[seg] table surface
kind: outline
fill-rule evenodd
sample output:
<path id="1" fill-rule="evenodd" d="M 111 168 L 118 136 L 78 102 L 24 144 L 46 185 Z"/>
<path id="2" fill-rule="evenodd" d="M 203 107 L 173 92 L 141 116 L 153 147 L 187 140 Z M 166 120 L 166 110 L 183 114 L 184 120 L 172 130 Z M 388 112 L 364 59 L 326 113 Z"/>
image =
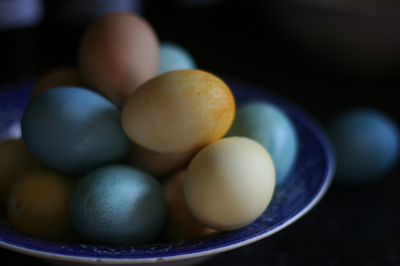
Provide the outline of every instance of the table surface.
<path id="1" fill-rule="evenodd" d="M 304 53 L 296 44 L 287 42 L 276 29 L 257 1 L 221 1 L 217 4 L 194 8 L 181 7 L 174 1 L 153 0 L 144 2 L 143 15 L 153 26 L 162 41 L 172 41 L 180 44 L 191 52 L 200 68 L 219 74 L 239 78 L 265 87 L 278 93 L 295 102 L 310 113 L 324 126 L 332 116 L 349 107 L 364 105 L 381 109 L 399 121 L 400 115 L 395 89 L 400 87 L 399 75 L 394 74 L 375 77 L 357 77 L 337 71 Z M 400 168 L 398 166 L 379 181 L 371 185 L 347 186 L 333 183 L 324 198 L 306 215 L 282 231 L 249 245 L 218 255 L 199 265 L 289 265 L 400 265 L 400 193 L 398 193 Z M 2 46 L 0 53 L 0 84 L 10 83 L 25 78 L 40 75 L 53 67 L 63 65 L 76 65 L 78 44 L 85 27 L 60 21 L 52 17 L 50 7 L 43 21 L 33 28 L 4 32 L 0 32 L 0 42 Z M 45 265 L 43 261 L 0 248 L 1 265 Z"/>

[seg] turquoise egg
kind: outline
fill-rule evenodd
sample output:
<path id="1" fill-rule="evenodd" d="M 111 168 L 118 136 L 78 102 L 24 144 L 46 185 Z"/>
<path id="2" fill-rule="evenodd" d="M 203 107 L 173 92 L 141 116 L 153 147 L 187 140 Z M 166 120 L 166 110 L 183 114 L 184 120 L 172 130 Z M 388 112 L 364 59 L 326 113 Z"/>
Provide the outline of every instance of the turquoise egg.
<path id="1" fill-rule="evenodd" d="M 125 134 L 121 125 L 120 110 L 106 98 L 93 91 L 78 87 L 59 87 L 44 92 L 33 99 L 27 106 L 23 113 L 21 124 L 22 136 L 29 150 L 41 161 L 47 165 L 58 170 L 70 173 L 84 174 L 104 165 L 121 161 L 130 149 L 131 142 Z"/>
<path id="2" fill-rule="evenodd" d="M 359 108 L 350 110 L 337 115 L 327 126 L 327 131 L 330 137 L 336 156 L 336 168 L 335 181 L 346 183 L 365 183 L 372 182 L 384 176 L 396 163 L 399 153 L 399 130 L 395 121 L 381 111 L 370 108 Z"/>
<path id="3" fill-rule="evenodd" d="M 162 187 L 156 179 L 150 175 L 136 168 L 125 165 L 110 165 L 97 169 L 90 173 L 81 180 L 75 189 L 70 204 L 70 212 L 72 221 L 76 229 L 87 243 L 105 245 L 133 245 L 150 243 L 159 233 L 163 227 L 167 212 L 166 201 Z"/>
<path id="4" fill-rule="evenodd" d="M 230 130 L 228 131 L 227 136 L 241 136 L 250 138 L 259 142 L 269 153 L 274 163 L 276 174 L 276 185 L 283 183 L 287 178 L 290 171 L 295 163 L 298 150 L 298 142 L 296 129 L 288 116 L 276 106 L 265 102 L 256 102 L 254 103 L 249 103 L 238 108 L 236 114 L 233 124 Z"/>
<path id="5" fill-rule="evenodd" d="M 195 61 L 190 53 L 185 49 L 179 45 L 174 43 L 166 42 L 160 42 L 160 62 L 158 74 L 161 74 L 170 71 L 182 69 L 194 69 L 197 67 Z"/>

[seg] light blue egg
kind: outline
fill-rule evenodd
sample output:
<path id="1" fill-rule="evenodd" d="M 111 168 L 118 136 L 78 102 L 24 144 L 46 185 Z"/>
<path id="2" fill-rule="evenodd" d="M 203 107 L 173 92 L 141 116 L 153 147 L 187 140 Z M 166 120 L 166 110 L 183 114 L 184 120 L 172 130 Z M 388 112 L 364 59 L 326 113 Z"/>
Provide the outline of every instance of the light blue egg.
<path id="1" fill-rule="evenodd" d="M 191 55 L 187 50 L 180 46 L 176 44 L 168 42 L 161 42 L 160 47 L 160 62 L 158 74 L 161 74 L 170 71 L 182 69 L 194 69 L 197 67 L 195 61 Z"/>
<path id="2" fill-rule="evenodd" d="M 40 160 L 49 166 L 64 172 L 75 173 L 86 173 L 104 165 L 121 161 L 130 149 L 131 142 L 125 134 L 121 125 L 120 110 L 111 102 L 99 94 L 87 89 L 76 87 L 59 87 L 42 93 L 33 99 L 28 105 L 24 111 L 21 123 L 22 136 L 29 150 Z"/>
<path id="3" fill-rule="evenodd" d="M 158 235 L 162 228 L 166 217 L 167 209 L 166 201 L 162 187 L 156 179 L 150 175 L 134 167 L 123 165 L 110 165 L 98 169 L 90 173 L 81 180 L 74 191 L 70 204 L 71 219 L 76 229 L 86 241 L 93 244 L 110 245 L 132 245 L 149 243 Z"/>
<path id="4" fill-rule="evenodd" d="M 271 156 L 274 163 L 276 174 L 276 186 L 282 183 L 287 179 L 288 175 L 294 164 L 297 156 L 298 146 L 297 132 L 289 117 L 281 110 L 277 107 L 271 104 L 263 102 L 256 102 L 247 104 L 238 108 L 236 114 L 235 119 L 231 128 L 227 134 L 227 136 L 241 136 L 250 138 L 257 141 L 264 146 Z"/>
<path id="5" fill-rule="evenodd" d="M 399 129 L 395 122 L 385 114 L 378 110 L 367 108 L 359 108 L 346 111 L 333 119 L 328 125 L 327 130 L 332 142 L 336 155 L 336 171 L 335 180 L 339 182 L 354 183 L 365 183 L 372 182 L 382 177 L 393 167 L 397 160 L 399 153 Z"/>

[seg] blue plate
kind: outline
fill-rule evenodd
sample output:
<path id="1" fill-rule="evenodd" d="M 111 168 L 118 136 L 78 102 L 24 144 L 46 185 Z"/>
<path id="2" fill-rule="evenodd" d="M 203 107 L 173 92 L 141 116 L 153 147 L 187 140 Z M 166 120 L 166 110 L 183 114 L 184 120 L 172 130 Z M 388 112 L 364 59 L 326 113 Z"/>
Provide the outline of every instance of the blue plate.
<path id="1" fill-rule="evenodd" d="M 167 261 L 176 261 L 184 259 L 194 259 L 243 246 L 268 236 L 284 228 L 298 219 L 311 209 L 320 200 L 327 190 L 332 180 L 334 169 L 334 159 L 331 147 L 324 133 L 315 121 L 304 111 L 287 100 L 260 87 L 241 81 L 229 78 L 224 78 L 233 91 L 238 106 L 248 101 L 265 101 L 275 104 L 288 114 L 293 121 L 297 131 L 299 140 L 299 151 L 296 163 L 286 182 L 277 187 L 272 200 L 265 212 L 255 221 L 243 229 L 176 242 L 165 242 L 147 245 L 116 247 L 81 244 L 75 244 L 52 241 L 23 232 L 11 226 L 5 218 L 0 218 L 0 246 L 9 249 L 38 257 L 86 263 L 92 263 L 96 260 L 115 264 L 124 263 L 134 264 Z M 6 86 L 0 90 L 0 140 L 10 135 L 9 128 L 15 128 L 29 99 L 29 95 L 36 81 L 32 79 Z"/>

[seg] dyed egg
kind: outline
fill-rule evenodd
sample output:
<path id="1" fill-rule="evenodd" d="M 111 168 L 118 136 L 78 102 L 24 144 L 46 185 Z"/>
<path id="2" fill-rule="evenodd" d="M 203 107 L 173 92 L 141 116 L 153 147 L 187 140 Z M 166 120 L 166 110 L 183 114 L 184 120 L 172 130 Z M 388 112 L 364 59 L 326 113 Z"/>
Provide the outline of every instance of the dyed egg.
<path id="1" fill-rule="evenodd" d="M 81 72 L 85 82 L 92 88 L 96 90 L 108 98 L 118 106 L 122 106 L 128 97 L 143 83 L 157 74 L 159 63 L 159 43 L 155 32 L 147 21 L 137 15 L 126 13 L 115 13 L 103 17 L 95 21 L 84 34 L 79 51 L 79 64 Z"/>
<path id="2" fill-rule="evenodd" d="M 336 168 L 335 181 L 347 183 L 367 183 L 381 178 L 394 166 L 397 161 L 399 153 L 399 130 L 397 124 L 390 117 L 378 110 L 365 108 L 365 109 L 358 108 L 346 111 L 333 119 L 328 125 L 327 130 L 332 142 L 336 155 Z"/>
<path id="3" fill-rule="evenodd" d="M 7 204 L 7 211 L 9 220 L 11 224 L 20 229 L 37 235 L 63 241 L 74 241 L 78 240 L 78 235 L 74 228 L 69 215 L 69 202 L 77 182 L 77 180 L 68 175 L 59 172 L 42 166 L 26 173 L 15 182 L 9 194 Z"/>
<path id="4" fill-rule="evenodd" d="M 160 63 L 158 71 L 158 74 L 161 74 L 170 71 L 182 69 L 194 69 L 197 67 L 195 62 L 193 58 L 189 52 L 181 46 L 174 43 L 166 42 L 162 42 L 160 45 Z"/>
<path id="5" fill-rule="evenodd" d="M 161 231 L 165 220 L 166 212 L 166 203 L 163 189 L 156 179 L 150 175 L 133 167 L 122 165 L 111 165 L 97 169 L 84 177 L 75 189 L 70 205 L 71 217 L 76 228 L 82 237 L 89 243 L 107 245 L 128 245 L 143 244 L 151 242 Z"/>
<path id="6" fill-rule="evenodd" d="M 163 186 L 165 192 L 168 208 L 167 217 L 164 229 L 164 233 L 170 240 L 182 240 L 217 232 L 216 230 L 206 227 L 197 221 L 190 212 L 186 205 L 183 194 L 184 177 L 187 169 L 183 169 L 168 177 Z"/>
<path id="7" fill-rule="evenodd" d="M 287 178 L 290 171 L 295 163 L 298 150 L 298 146 L 297 133 L 295 128 L 289 117 L 281 110 L 277 107 L 271 104 L 263 102 L 256 102 L 247 104 L 238 108 L 233 124 L 226 136 L 241 136 L 253 139 L 265 147 L 271 156 L 274 163 L 276 174 L 276 185 L 282 184 Z"/>
<path id="8" fill-rule="evenodd" d="M 80 87 L 59 87 L 42 93 L 34 98 L 28 105 L 24 111 L 21 124 L 23 138 L 29 150 L 41 161 L 49 166 L 62 171 L 73 173 L 86 173 L 102 165 L 119 162 L 123 159 L 129 150 L 131 143 L 123 131 L 120 120 L 120 110 L 107 99 L 95 92 Z"/>
<path id="9" fill-rule="evenodd" d="M 17 179 L 25 173 L 31 170 L 36 167 L 40 167 L 40 163 L 27 148 L 25 144 L 22 139 L 18 139 L 14 140 L 8 140 L 0 143 L 0 203 L 6 203 L 8 194 L 12 186 Z"/>
<path id="10" fill-rule="evenodd" d="M 85 87 L 85 85 L 78 70 L 78 69 L 70 67 L 65 67 L 61 68 L 58 68 L 48 72 L 38 81 L 32 92 L 31 96 L 34 97 L 40 93 L 53 88 L 63 86 L 72 86 Z"/>
<path id="11" fill-rule="evenodd" d="M 242 137 L 232 137 L 219 140 L 202 149 L 193 159 L 189 165 L 184 181 L 184 197 L 189 210 L 195 218 L 205 226 L 218 230 L 234 230 L 245 226 L 252 222 L 262 214 L 269 204 L 272 198 L 275 187 L 275 170 L 271 157 L 264 147 L 256 141 Z"/>
<path id="12" fill-rule="evenodd" d="M 123 162 L 129 165 L 137 167 L 144 170 L 157 177 L 166 175 L 171 173 L 174 171 L 187 166 L 194 155 L 194 153 L 174 154 L 161 153 L 146 149 L 134 143 L 133 143 L 131 147 L 130 151 L 126 157 Z"/>
<path id="13" fill-rule="evenodd" d="M 197 151 L 206 145 L 222 137 L 229 129 L 233 121 L 235 113 L 235 101 L 231 90 L 222 80 L 210 73 L 199 70 L 175 70 L 160 75 L 148 81 L 138 88 L 127 101 L 123 108 L 122 115 L 122 125 L 127 135 L 136 143 L 148 149 L 164 153 L 188 153 Z"/>

